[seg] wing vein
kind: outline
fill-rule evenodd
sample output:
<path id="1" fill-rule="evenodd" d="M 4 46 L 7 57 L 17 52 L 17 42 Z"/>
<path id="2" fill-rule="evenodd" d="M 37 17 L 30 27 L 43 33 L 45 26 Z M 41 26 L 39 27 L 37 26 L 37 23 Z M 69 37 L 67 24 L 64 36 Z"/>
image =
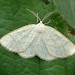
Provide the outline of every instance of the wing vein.
<path id="1" fill-rule="evenodd" d="M 10 33 L 9 35 L 12 39 L 13 41 L 19 44 L 26 43 L 24 42 L 19 42 L 17 41 L 13 38 L 12 37 Z M 24 34 L 23 39 L 27 34 L 31 34 L 29 33 L 33 31 L 31 30 L 35 28 L 31 28 L 29 32 L 25 35 Z"/>
<path id="2" fill-rule="evenodd" d="M 57 57 L 56 56 L 51 54 L 48 49 L 46 44 L 46 40 L 45 39 L 43 34 L 43 36 L 46 49 L 47 50 L 49 55 L 53 57 Z"/>

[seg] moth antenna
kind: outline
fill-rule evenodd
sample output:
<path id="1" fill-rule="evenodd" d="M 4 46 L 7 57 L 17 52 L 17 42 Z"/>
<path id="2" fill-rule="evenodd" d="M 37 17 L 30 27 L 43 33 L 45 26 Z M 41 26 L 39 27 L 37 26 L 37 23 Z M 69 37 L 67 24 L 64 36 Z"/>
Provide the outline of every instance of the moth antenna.
<path id="1" fill-rule="evenodd" d="M 51 21 L 50 19 L 47 23 L 43 23 L 45 24 L 49 24 Z"/>
<path id="2" fill-rule="evenodd" d="M 39 22 L 38 17 L 38 12 L 37 15 L 37 24 Z"/>
<path id="3" fill-rule="evenodd" d="M 32 11 L 27 8 L 26 9 L 34 15 L 37 19 L 38 22 L 38 20 L 41 21 L 40 17 L 39 17 L 37 13 L 36 15 L 36 13 Z"/>
<path id="4" fill-rule="evenodd" d="M 42 22 L 47 18 L 52 15 L 52 14 L 57 12 L 57 10 L 53 12 L 50 12 L 47 14 L 45 16 L 42 20 Z"/>

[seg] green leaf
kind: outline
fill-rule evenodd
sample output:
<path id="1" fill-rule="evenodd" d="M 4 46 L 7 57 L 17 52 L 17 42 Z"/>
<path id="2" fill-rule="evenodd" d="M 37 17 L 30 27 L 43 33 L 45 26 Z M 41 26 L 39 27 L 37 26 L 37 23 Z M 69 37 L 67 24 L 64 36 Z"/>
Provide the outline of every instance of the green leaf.
<path id="1" fill-rule="evenodd" d="M 46 61 L 39 59 L 41 58 L 35 57 L 30 59 L 26 59 L 22 58 L 18 55 L 14 53 L 10 52 L 4 48 L 4 47 L 0 45 L 0 75 L 61 75 L 59 74 L 64 75 L 75 75 L 75 57 L 74 55 L 70 57 L 69 57 L 66 59 L 58 59 L 51 61 Z M 45 15 L 46 14 L 48 13 L 56 10 L 56 8 L 53 2 L 53 0 L 49 0 L 48 4 L 47 1 L 45 4 L 45 0 L 44 1 L 42 0 L 0 0 L 0 37 L 1 37 L 10 32 L 13 30 L 14 30 L 20 27 L 25 26 L 25 25 L 34 23 L 37 24 L 36 17 L 28 11 L 25 9 L 27 8 L 39 14 L 40 18 L 42 19 Z M 75 43 L 74 39 L 75 40 L 74 36 L 72 36 L 72 35 L 68 33 L 68 29 L 67 24 L 60 15 L 59 13 L 54 13 L 52 17 L 50 17 L 46 20 L 44 21 L 47 22 L 51 19 L 51 23 L 48 24 L 48 25 L 53 27 L 60 31 L 62 33 L 66 36 L 73 42 Z"/>
<path id="2" fill-rule="evenodd" d="M 59 11 L 63 17 L 68 23 L 71 27 L 75 29 L 75 0 L 54 0 L 55 3 Z"/>

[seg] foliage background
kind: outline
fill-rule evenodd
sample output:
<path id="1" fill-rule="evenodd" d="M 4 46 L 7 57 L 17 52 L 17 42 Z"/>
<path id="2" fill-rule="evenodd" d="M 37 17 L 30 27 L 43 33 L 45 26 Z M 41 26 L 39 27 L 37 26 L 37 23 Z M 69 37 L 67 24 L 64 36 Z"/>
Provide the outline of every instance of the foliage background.
<path id="1" fill-rule="evenodd" d="M 17 54 L 13 53 L 10 52 L 0 45 L 0 75 L 61 75 L 59 74 L 64 75 L 75 75 L 75 55 L 72 56 L 65 59 L 58 59 L 51 61 L 46 61 L 39 59 L 41 58 L 36 57 L 29 59 L 24 59 L 18 56 Z M 37 23 L 36 20 L 35 16 L 34 16 L 28 11 L 25 9 L 27 8 L 39 14 L 40 18 L 42 19 L 46 13 L 47 14 L 49 12 L 56 11 L 54 10 L 59 10 L 58 12 L 62 11 L 56 8 L 59 6 L 56 7 L 57 3 L 60 4 L 60 2 L 55 2 L 55 5 L 53 1 L 54 0 L 48 0 L 50 1 L 44 0 L 0 0 L 0 37 L 1 37 L 13 30 L 26 25 L 29 24 L 35 23 L 35 24 Z M 72 35 L 72 28 L 70 28 L 70 24 L 68 20 L 66 22 L 66 18 L 63 19 L 62 15 L 61 17 L 61 13 L 54 13 L 53 15 L 46 20 L 44 21 L 47 22 L 51 19 L 51 21 L 48 25 L 53 27 L 58 30 L 66 36 L 74 43 L 75 43 L 75 39 L 74 32 Z M 71 32 L 70 34 L 69 32 L 69 28 Z M 71 27 L 72 27 L 74 28 L 75 27 L 71 25 Z M 64 9 L 63 10 L 64 12 Z"/>

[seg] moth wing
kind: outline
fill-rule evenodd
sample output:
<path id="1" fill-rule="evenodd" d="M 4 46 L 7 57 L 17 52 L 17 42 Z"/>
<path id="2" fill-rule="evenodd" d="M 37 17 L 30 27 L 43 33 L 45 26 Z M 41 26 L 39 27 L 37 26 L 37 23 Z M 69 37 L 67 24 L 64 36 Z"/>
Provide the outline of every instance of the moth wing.
<path id="1" fill-rule="evenodd" d="M 35 47 L 37 38 L 35 37 L 37 36 L 35 36 L 32 42 L 31 42 L 29 46 L 25 51 L 17 53 L 22 57 L 25 58 L 30 58 L 35 56 L 37 54 L 35 52 L 36 48 Z"/>
<path id="2" fill-rule="evenodd" d="M 35 52 L 36 50 L 36 55 L 42 59 L 44 60 L 48 60 L 46 61 L 55 59 L 57 58 L 49 54 L 49 52 L 47 50 L 46 44 L 41 33 L 39 34 L 38 34 L 37 38 L 39 39 L 37 40 L 36 41 L 35 50 L 36 48 Z"/>
<path id="3" fill-rule="evenodd" d="M 62 34 L 58 31 L 51 27 L 46 27 L 46 29 L 43 35 L 44 41 L 45 41 L 48 52 L 53 56 L 57 58 L 63 58 L 71 55 L 75 53 L 75 45 L 68 39 Z"/>
<path id="4" fill-rule="evenodd" d="M 30 45 L 35 37 L 36 33 L 34 30 L 35 29 L 35 25 L 33 24 L 31 25 L 25 26 L 15 30 L 9 33 L 0 39 L 0 43 L 6 48 L 10 51 L 13 52 L 19 53 L 25 51 Z"/>

